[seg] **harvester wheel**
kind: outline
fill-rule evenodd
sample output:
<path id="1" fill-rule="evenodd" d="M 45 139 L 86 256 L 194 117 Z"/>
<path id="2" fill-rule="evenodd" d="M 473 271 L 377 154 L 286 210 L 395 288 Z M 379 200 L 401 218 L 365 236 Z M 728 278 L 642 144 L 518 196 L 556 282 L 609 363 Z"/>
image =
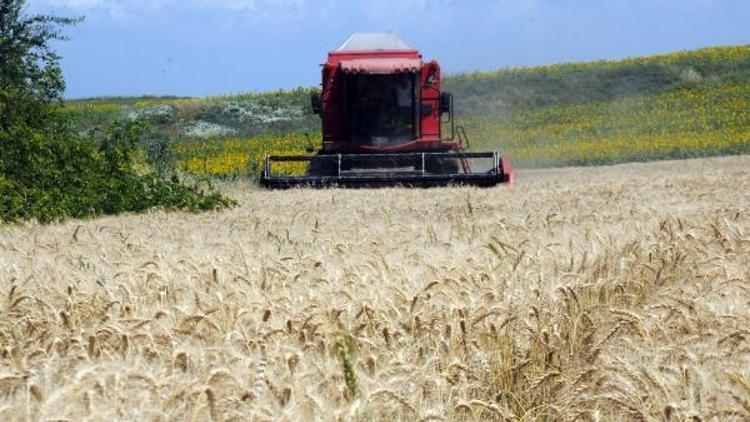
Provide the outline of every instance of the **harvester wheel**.
<path id="1" fill-rule="evenodd" d="M 425 163 L 425 172 L 433 174 L 457 174 L 459 166 L 458 159 L 450 158 L 442 158 L 444 157 L 437 158 L 433 157 L 427 159 Z"/>

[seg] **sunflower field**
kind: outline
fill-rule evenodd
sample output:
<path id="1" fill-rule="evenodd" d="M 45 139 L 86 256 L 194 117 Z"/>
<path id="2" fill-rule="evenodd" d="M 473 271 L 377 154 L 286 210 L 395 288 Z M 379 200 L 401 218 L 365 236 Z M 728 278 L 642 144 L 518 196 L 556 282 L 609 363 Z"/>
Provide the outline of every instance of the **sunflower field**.
<path id="1" fill-rule="evenodd" d="M 545 166 L 607 164 L 620 162 L 750 153 L 750 78 L 744 80 L 700 85 L 695 87 L 675 89 L 655 96 L 639 95 L 612 101 L 547 106 L 528 110 L 521 110 L 505 116 L 465 116 L 463 122 L 474 141 L 474 149 L 500 149 L 512 155 L 515 162 L 524 166 Z"/>
<path id="2" fill-rule="evenodd" d="M 310 155 L 306 150 L 310 144 L 316 149 L 320 148 L 322 140 L 319 134 L 309 136 L 303 133 L 289 133 L 281 135 L 269 135 L 247 138 L 224 138 L 183 142 L 175 145 L 175 158 L 178 169 L 194 174 L 205 176 L 242 176 L 257 177 L 260 173 L 266 155 Z M 307 169 L 307 163 L 275 163 L 274 168 L 275 173 L 294 175 L 304 174 Z"/>

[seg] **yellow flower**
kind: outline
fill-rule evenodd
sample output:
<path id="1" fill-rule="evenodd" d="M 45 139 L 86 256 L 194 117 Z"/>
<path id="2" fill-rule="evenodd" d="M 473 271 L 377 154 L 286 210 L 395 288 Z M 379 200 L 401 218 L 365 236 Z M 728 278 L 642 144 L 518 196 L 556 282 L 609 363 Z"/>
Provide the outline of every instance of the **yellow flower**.
<path id="1" fill-rule="evenodd" d="M 262 168 L 266 155 L 309 155 L 305 150 L 309 142 L 303 134 L 292 133 L 280 135 L 270 135 L 251 138 L 239 138 L 204 140 L 199 142 L 195 141 L 178 145 L 176 149 L 179 167 L 188 172 L 204 175 L 247 175 L 258 176 Z M 295 162 L 293 163 L 274 163 L 273 172 L 280 174 L 299 175 L 305 174 L 307 170 L 307 162 Z M 319 135 L 312 140 L 319 147 L 321 140 Z"/>

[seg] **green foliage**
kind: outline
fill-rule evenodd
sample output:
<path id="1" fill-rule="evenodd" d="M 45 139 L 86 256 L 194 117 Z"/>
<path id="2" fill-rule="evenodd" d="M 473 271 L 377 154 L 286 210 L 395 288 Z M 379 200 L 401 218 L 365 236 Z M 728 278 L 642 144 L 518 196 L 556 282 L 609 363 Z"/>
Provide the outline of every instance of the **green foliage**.
<path id="1" fill-rule="evenodd" d="M 222 130 L 224 135 L 246 138 L 269 134 L 293 132 L 311 132 L 319 130 L 319 119 L 309 111 L 310 93 L 317 90 L 304 88 L 264 93 L 250 93 L 231 96 L 222 96 L 202 98 L 154 97 L 122 97 L 98 98 L 66 101 L 65 111 L 78 120 L 77 129 L 83 132 L 88 132 L 97 127 L 105 127 L 119 120 L 145 119 L 150 125 L 150 136 L 178 142 L 185 138 L 202 139 L 218 136 L 222 133 L 201 133 L 193 128 L 197 125 L 209 125 Z"/>
<path id="2" fill-rule="evenodd" d="M 69 116 L 60 112 L 61 96 L 64 86 L 57 55 L 49 49 L 49 41 L 62 38 L 59 28 L 78 20 L 45 16 L 26 17 L 23 13 L 24 0 L 0 0 L 0 82 L 0 222 L 9 222 L 31 219 L 47 222 L 66 217 L 82 217 L 131 211 L 142 211 L 155 207 L 198 211 L 231 206 L 233 202 L 214 192 L 183 184 L 175 177 L 168 181 L 148 168 L 139 168 L 138 153 L 144 127 L 137 122 L 124 124 L 116 123 L 98 136 L 82 136 L 72 129 Z"/>
<path id="3" fill-rule="evenodd" d="M 99 140 L 79 136 L 64 130 L 52 138 L 31 129 L 16 125 L 10 132 L 0 133 L 0 143 L 5 146 L 0 154 L 3 165 L 3 176 L 0 180 L 0 220 L 8 222 L 35 218 L 43 223 L 66 217 L 76 218 L 129 211 L 140 212 L 154 207 L 200 211 L 232 206 L 233 202 L 214 192 L 181 183 L 176 177 L 168 180 L 149 170 L 144 173 L 138 170 L 136 146 L 143 129 L 136 124 L 121 125 L 117 123 Z"/>
<path id="4" fill-rule="evenodd" d="M 341 335 L 341 337 L 337 339 L 336 346 L 341 357 L 342 369 L 345 383 L 347 388 L 348 396 L 351 399 L 357 396 L 359 392 L 359 388 L 355 369 L 356 365 L 353 353 L 356 345 L 355 340 L 351 334 L 346 333 Z"/>
<path id="5" fill-rule="evenodd" d="M 0 0 L 0 68 L 0 130 L 7 130 L 16 124 L 36 128 L 46 127 L 52 104 L 60 101 L 60 95 L 65 85 L 59 65 L 59 57 L 49 47 L 49 41 L 65 39 L 58 28 L 73 24 L 78 20 L 47 16 L 36 16 L 28 17 L 23 14 L 24 0 Z"/>

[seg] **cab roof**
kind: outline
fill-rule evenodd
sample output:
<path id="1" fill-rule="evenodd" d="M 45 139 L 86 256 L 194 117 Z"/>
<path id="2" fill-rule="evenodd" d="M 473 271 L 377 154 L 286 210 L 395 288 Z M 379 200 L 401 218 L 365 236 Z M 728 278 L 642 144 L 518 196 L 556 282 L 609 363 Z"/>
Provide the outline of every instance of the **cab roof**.
<path id="1" fill-rule="evenodd" d="M 389 51 L 412 50 L 414 49 L 408 45 L 394 34 L 389 32 L 384 32 L 380 33 L 356 33 L 350 36 L 336 51 L 341 53 L 363 51 L 373 51 L 384 50 Z"/>

